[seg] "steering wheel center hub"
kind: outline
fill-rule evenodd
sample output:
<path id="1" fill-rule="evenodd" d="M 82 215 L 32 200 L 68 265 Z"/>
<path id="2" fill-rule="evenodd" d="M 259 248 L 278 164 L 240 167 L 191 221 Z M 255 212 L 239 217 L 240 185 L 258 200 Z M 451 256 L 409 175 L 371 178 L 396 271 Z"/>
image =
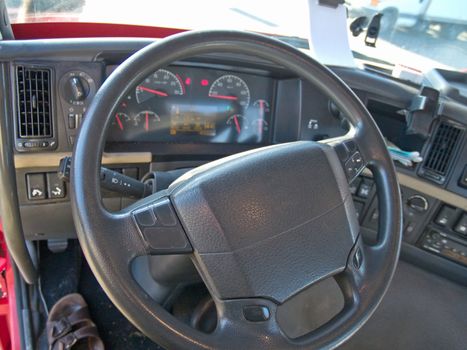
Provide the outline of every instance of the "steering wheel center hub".
<path id="1" fill-rule="evenodd" d="M 281 302 L 311 283 L 341 271 L 345 268 L 348 256 L 358 232 L 358 226 L 347 184 L 342 168 L 333 149 L 326 145 L 310 142 L 301 142 L 270 147 L 244 154 L 239 158 L 234 156 L 198 169 L 176 184 L 171 195 L 172 200 L 194 249 L 198 268 L 203 270 L 203 275 L 208 276 L 217 290 L 213 291 L 219 299 L 243 298 L 253 296 L 266 297 Z"/>

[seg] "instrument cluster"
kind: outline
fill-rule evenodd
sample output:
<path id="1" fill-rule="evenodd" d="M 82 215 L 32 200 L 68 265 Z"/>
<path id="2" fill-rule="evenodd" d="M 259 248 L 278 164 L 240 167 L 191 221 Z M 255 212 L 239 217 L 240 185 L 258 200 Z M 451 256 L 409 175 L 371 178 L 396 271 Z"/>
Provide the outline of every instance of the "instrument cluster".
<path id="1" fill-rule="evenodd" d="M 179 66 L 172 66 L 158 70 L 147 77 L 141 82 L 121 101 L 112 121 L 111 129 L 108 137 L 108 141 L 155 142 L 198 143 L 227 143 L 260 144 L 268 143 L 270 139 L 274 90 L 274 80 L 265 76 L 242 73 L 233 73 L 220 70 Z"/>

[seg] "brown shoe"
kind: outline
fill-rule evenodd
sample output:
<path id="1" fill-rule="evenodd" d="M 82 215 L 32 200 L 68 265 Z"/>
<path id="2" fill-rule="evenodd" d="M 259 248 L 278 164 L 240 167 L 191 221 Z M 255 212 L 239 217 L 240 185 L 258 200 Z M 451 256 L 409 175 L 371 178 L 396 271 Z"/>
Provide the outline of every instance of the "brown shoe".
<path id="1" fill-rule="evenodd" d="M 89 350 L 104 350 L 104 344 L 100 338 L 96 327 L 90 317 L 87 304 L 80 294 L 69 294 L 58 301 L 51 310 L 47 322 L 47 337 L 50 350 L 84 349 Z"/>

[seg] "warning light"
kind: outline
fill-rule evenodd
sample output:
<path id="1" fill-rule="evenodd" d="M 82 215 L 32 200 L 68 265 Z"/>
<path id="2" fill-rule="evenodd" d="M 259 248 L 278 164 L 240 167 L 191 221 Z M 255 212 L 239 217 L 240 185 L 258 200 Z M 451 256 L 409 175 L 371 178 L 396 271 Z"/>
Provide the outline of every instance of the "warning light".
<path id="1" fill-rule="evenodd" d="M 192 83 L 191 78 L 187 77 L 185 80 L 185 84 L 187 85 L 191 85 L 191 81 Z"/>
<path id="2" fill-rule="evenodd" d="M 202 79 L 201 81 L 201 85 L 204 86 L 208 86 L 209 85 L 209 81 L 206 79 Z"/>

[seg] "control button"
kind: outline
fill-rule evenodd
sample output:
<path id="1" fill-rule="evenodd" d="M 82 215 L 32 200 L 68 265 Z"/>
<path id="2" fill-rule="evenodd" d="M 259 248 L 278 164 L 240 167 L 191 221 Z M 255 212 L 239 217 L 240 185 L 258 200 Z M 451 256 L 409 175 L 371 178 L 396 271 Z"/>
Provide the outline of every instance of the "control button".
<path id="1" fill-rule="evenodd" d="M 26 148 L 38 148 L 39 146 L 39 142 L 35 141 L 27 141 L 23 143 L 23 146 Z"/>
<path id="2" fill-rule="evenodd" d="M 346 147 L 341 143 L 340 143 L 334 147 L 336 153 L 339 158 L 342 162 L 344 162 L 348 159 L 348 155 L 349 155 Z"/>
<path id="3" fill-rule="evenodd" d="M 352 195 L 355 195 L 357 192 L 359 186 L 361 182 L 361 179 L 359 178 L 357 178 L 349 184 L 349 190 Z"/>
<path id="4" fill-rule="evenodd" d="M 150 227 L 155 225 L 157 220 L 153 213 L 153 212 L 150 207 L 147 207 L 134 212 L 134 216 L 137 222 L 140 226 L 146 227 Z"/>
<path id="5" fill-rule="evenodd" d="M 441 209 L 436 217 L 435 222 L 437 224 L 441 226 L 447 226 L 447 225 L 455 213 L 455 209 L 451 207 L 444 205 Z"/>
<path id="6" fill-rule="evenodd" d="M 404 231 L 404 234 L 409 235 L 414 232 L 416 224 L 412 222 L 408 222 L 406 227 Z"/>
<path id="7" fill-rule="evenodd" d="M 36 173 L 38 174 L 28 174 L 26 175 L 27 183 L 28 199 L 31 200 L 35 200 L 46 199 L 45 180 L 44 174 L 40 173 Z"/>
<path id="8" fill-rule="evenodd" d="M 139 209 L 133 212 L 135 220 L 148 245 L 155 251 L 162 254 L 170 254 L 187 252 L 191 252 L 192 248 L 181 225 L 176 218 L 175 213 L 168 199 L 164 198 L 153 204 L 145 208 Z M 155 214 L 157 212 L 157 218 Z"/>
<path id="9" fill-rule="evenodd" d="M 352 140 L 348 140 L 350 141 L 346 141 L 345 144 L 346 148 L 347 148 L 349 153 L 354 153 L 357 149 L 356 143 Z"/>
<path id="10" fill-rule="evenodd" d="M 267 321 L 270 317 L 270 313 L 269 309 L 265 306 L 259 305 L 248 305 L 250 306 L 245 306 L 243 309 L 243 314 L 246 320 L 247 320 L 251 322 L 262 322 Z"/>
<path id="11" fill-rule="evenodd" d="M 360 170 L 363 166 L 363 159 L 360 153 L 360 152 L 357 151 L 355 154 L 353 154 L 352 158 L 351 158 L 356 168 Z"/>
<path id="12" fill-rule="evenodd" d="M 354 201 L 354 205 L 357 218 L 360 218 L 363 210 L 364 204 L 360 202 L 356 201 Z"/>
<path id="13" fill-rule="evenodd" d="M 48 173 L 46 174 L 47 180 L 47 193 L 49 198 L 64 198 L 66 194 L 65 191 L 65 187 L 64 182 L 59 179 L 58 174 L 58 173 L 53 172 L 55 173 Z"/>
<path id="14" fill-rule="evenodd" d="M 76 128 L 77 128 L 81 125 L 83 117 L 83 114 L 76 114 Z"/>
<path id="15" fill-rule="evenodd" d="M 123 174 L 132 178 L 137 179 L 138 179 L 138 168 L 134 167 L 136 168 L 123 168 L 122 171 Z"/>
<path id="16" fill-rule="evenodd" d="M 71 113 L 69 114 L 68 115 L 68 125 L 69 129 L 75 129 L 76 127 L 76 119 L 75 114 Z"/>
<path id="17" fill-rule="evenodd" d="M 417 211 L 422 212 L 428 210 L 429 206 L 428 202 L 426 198 L 420 195 L 412 195 L 407 201 L 407 205 L 411 208 Z"/>
<path id="18" fill-rule="evenodd" d="M 175 226 L 177 223 L 176 217 L 169 200 L 168 199 L 164 199 L 164 200 L 158 202 L 153 205 L 152 207 L 157 218 L 162 226 Z"/>
<path id="19" fill-rule="evenodd" d="M 349 159 L 345 164 L 345 169 L 346 175 L 349 180 L 353 179 L 358 173 L 357 169 L 355 169 L 352 159 Z"/>
<path id="20" fill-rule="evenodd" d="M 464 168 L 464 169 L 460 178 L 459 179 L 459 186 L 466 188 L 467 188 L 467 164 Z"/>
<path id="21" fill-rule="evenodd" d="M 350 159 L 345 162 L 345 171 L 348 178 L 349 179 L 353 179 L 364 167 L 363 159 L 360 153 L 361 152 L 356 151 L 350 158 Z"/>
<path id="22" fill-rule="evenodd" d="M 467 214 L 465 213 L 464 213 L 459 220 L 455 226 L 454 229 L 455 232 L 465 235 L 467 235 Z"/>
<path id="23" fill-rule="evenodd" d="M 158 226 L 148 227 L 143 228 L 142 232 L 146 240 L 151 247 L 152 248 L 160 252 L 173 253 L 182 252 L 186 252 L 193 251 L 184 232 L 180 225 L 172 227 L 162 227 Z"/>
<path id="24" fill-rule="evenodd" d="M 358 197 L 363 198 L 365 199 L 369 197 L 372 187 L 372 182 L 371 182 L 368 180 L 363 180 L 359 187 L 357 194 Z"/>

